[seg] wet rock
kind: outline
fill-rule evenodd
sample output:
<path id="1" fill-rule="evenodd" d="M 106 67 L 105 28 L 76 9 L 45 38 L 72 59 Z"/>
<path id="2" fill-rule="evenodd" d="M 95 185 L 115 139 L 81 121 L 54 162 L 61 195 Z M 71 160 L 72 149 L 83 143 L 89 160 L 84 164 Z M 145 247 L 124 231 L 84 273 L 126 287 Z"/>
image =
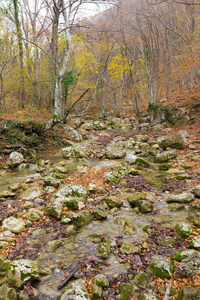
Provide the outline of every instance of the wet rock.
<path id="1" fill-rule="evenodd" d="M 161 245 L 166 247 L 169 246 L 174 245 L 176 241 L 173 237 L 169 236 L 165 237 L 164 240 L 163 238 L 161 244 L 163 244 Z"/>
<path id="2" fill-rule="evenodd" d="M 99 220 L 103 219 L 107 219 L 108 215 L 109 214 L 105 211 L 97 207 L 96 208 L 95 207 L 93 211 L 95 218 L 97 218 Z"/>
<path id="3" fill-rule="evenodd" d="M 195 186 L 193 189 L 195 196 L 200 197 L 200 184 L 199 186 Z"/>
<path id="4" fill-rule="evenodd" d="M 154 161 L 157 163 L 161 163 L 168 162 L 169 160 L 177 157 L 177 151 L 175 150 L 168 150 L 170 151 L 165 151 L 161 153 L 156 154 L 155 158 L 154 156 Z"/>
<path id="5" fill-rule="evenodd" d="M 4 284 L 0 286 L 0 299 L 3 300 L 17 300 L 17 294 L 14 288 L 12 288 L 5 283 Z"/>
<path id="6" fill-rule="evenodd" d="M 171 194 L 168 196 L 167 197 L 166 202 L 169 203 L 174 203 L 172 202 L 181 203 L 188 203 L 192 201 L 193 201 L 194 197 L 195 196 L 191 193 L 185 192 L 178 194 Z"/>
<path id="7" fill-rule="evenodd" d="M 15 152 L 15 151 L 11 153 L 9 158 L 8 165 L 12 167 L 13 168 L 17 167 L 19 165 L 24 162 L 24 158 L 22 154 L 19 152 Z"/>
<path id="8" fill-rule="evenodd" d="M 14 233 L 19 233 L 23 231 L 24 231 L 25 227 L 25 224 L 23 220 L 12 217 L 6 219 L 3 221 L 2 228 L 1 226 L 2 231 L 4 231 L 8 230 Z"/>
<path id="9" fill-rule="evenodd" d="M 200 290 L 190 286 L 186 286 L 182 287 L 182 288 L 179 293 L 178 300 L 200 300 Z"/>
<path id="10" fill-rule="evenodd" d="M 66 228 L 65 232 L 67 236 L 68 236 L 72 235 L 76 233 L 76 229 L 74 225 L 70 225 Z"/>
<path id="11" fill-rule="evenodd" d="M 172 211 L 180 211 L 185 209 L 185 208 L 184 204 L 178 203 L 170 203 L 172 204 L 168 204 L 168 206 L 171 212 Z"/>
<path id="12" fill-rule="evenodd" d="M 134 176 L 138 176 L 140 174 L 139 170 L 134 169 L 136 168 L 130 167 L 129 166 L 128 173 L 128 174 Z"/>
<path id="13" fill-rule="evenodd" d="M 46 213 L 51 216 L 54 217 L 54 218 L 59 220 L 61 217 L 61 215 L 63 207 L 63 202 L 61 198 L 61 200 L 57 199 L 53 199 L 55 198 L 51 199 L 51 203 L 48 204 L 45 208 Z"/>
<path id="14" fill-rule="evenodd" d="M 120 247 L 120 252 L 123 253 L 129 254 L 133 253 L 137 253 L 140 249 L 140 247 L 135 246 L 133 243 L 129 242 L 123 242 Z"/>
<path id="15" fill-rule="evenodd" d="M 104 275 L 103 274 L 99 274 L 97 275 L 93 278 L 93 282 L 103 287 L 107 287 L 109 286 L 109 282 L 108 278 Z"/>
<path id="16" fill-rule="evenodd" d="M 123 204 L 123 199 L 122 201 L 119 197 L 115 196 L 110 196 L 105 200 L 108 206 L 112 208 L 117 207 L 121 207 Z"/>
<path id="17" fill-rule="evenodd" d="M 92 235 L 88 235 L 87 238 L 90 242 L 96 243 L 100 243 L 101 241 L 101 235 L 99 234 L 90 234 Z"/>
<path id="18" fill-rule="evenodd" d="M 55 170 L 60 172 L 61 173 L 65 174 L 69 172 L 69 166 L 67 165 L 62 166 L 64 165 L 57 165 L 55 168 Z"/>
<path id="19" fill-rule="evenodd" d="M 88 224 L 93 220 L 94 216 L 90 211 L 86 210 L 84 210 L 80 211 L 81 212 L 75 214 L 75 212 L 72 217 L 72 221 L 79 227 L 82 227 Z"/>
<path id="20" fill-rule="evenodd" d="M 184 239 L 185 239 L 191 235 L 194 231 L 194 229 L 188 224 L 183 222 L 181 223 L 176 225 L 175 228 L 176 231 L 178 236 Z"/>
<path id="21" fill-rule="evenodd" d="M 48 251 L 52 252 L 59 248 L 59 247 L 63 245 L 63 242 L 60 240 L 52 240 L 54 241 L 50 241 L 47 243 Z"/>
<path id="22" fill-rule="evenodd" d="M 44 192 L 43 188 L 40 186 L 36 184 L 37 185 L 33 185 L 28 188 L 20 197 L 22 198 L 20 199 L 27 200 L 28 200 L 36 198 L 41 196 Z"/>
<path id="23" fill-rule="evenodd" d="M 200 254 L 199 252 L 195 252 L 195 253 L 191 255 L 185 259 L 184 258 L 178 266 L 176 270 L 177 275 L 182 278 L 187 277 L 191 277 L 200 274 Z"/>
<path id="24" fill-rule="evenodd" d="M 185 259 L 195 253 L 196 253 L 196 251 L 192 249 L 186 249 L 188 250 L 183 250 L 176 253 L 173 257 L 173 259 L 174 259 L 180 262 L 181 261 L 184 259 Z"/>
<path id="25" fill-rule="evenodd" d="M 89 295 L 85 286 L 85 284 L 84 280 L 80 279 L 78 279 L 73 282 L 69 283 L 66 288 L 65 287 L 61 293 L 61 294 L 58 298 L 58 300 L 67 300 L 73 297 L 75 299 L 87 300 L 90 299 Z"/>
<path id="26" fill-rule="evenodd" d="M 136 285 L 140 288 L 145 289 L 147 286 L 149 282 L 149 278 L 147 274 L 143 272 L 141 272 L 135 276 L 133 282 Z"/>
<path id="27" fill-rule="evenodd" d="M 135 206 L 135 202 L 138 200 L 146 200 L 146 195 L 145 193 L 135 192 L 137 193 L 129 194 L 127 197 L 127 199 L 129 203 L 133 206 Z"/>
<path id="28" fill-rule="evenodd" d="M 150 165 L 151 164 L 147 161 L 141 158 L 136 158 L 135 163 L 135 164 L 140 166 L 149 167 Z"/>
<path id="29" fill-rule="evenodd" d="M 135 202 L 135 206 L 138 207 L 139 211 L 142 213 L 147 213 L 152 211 L 153 209 L 153 205 L 150 201 L 144 200 L 138 200 Z"/>
<path id="30" fill-rule="evenodd" d="M 163 136 L 158 138 L 157 141 L 160 147 L 164 149 L 166 149 L 168 147 L 177 148 L 175 149 L 180 149 L 184 148 L 185 140 L 185 139 L 181 133 L 178 133 L 172 136 Z"/>
<path id="31" fill-rule="evenodd" d="M 5 256 L 1 255 L 0 256 L 0 276 L 4 276 L 6 274 L 8 265 L 10 264 L 10 262 Z"/>
<path id="32" fill-rule="evenodd" d="M 100 299 L 103 295 L 103 291 L 102 287 L 99 286 L 95 284 L 93 284 L 92 291 L 92 299 Z"/>
<path id="33" fill-rule="evenodd" d="M 119 287 L 121 299 L 124 300 L 128 300 L 130 295 L 132 295 L 133 291 L 133 288 L 131 284 L 129 283 L 121 283 Z"/>
<path id="34" fill-rule="evenodd" d="M 156 259 L 148 266 L 147 273 L 150 275 L 156 276 L 161 278 L 162 279 L 168 278 L 169 279 L 171 278 L 172 274 L 174 271 L 174 265 L 172 260 L 168 260 L 165 258 L 161 257 Z"/>
<path id="35" fill-rule="evenodd" d="M 18 259 L 20 260 L 16 260 L 9 264 L 7 274 L 9 282 L 14 286 L 19 288 L 24 285 L 27 281 L 39 279 L 39 275 L 38 262 L 24 259 Z"/>
<path id="36" fill-rule="evenodd" d="M 59 179 L 57 179 L 52 176 L 48 176 L 44 178 L 44 184 L 47 186 L 52 186 L 56 188 L 58 188 L 61 182 Z"/>
<path id="37" fill-rule="evenodd" d="M 159 166 L 159 170 L 164 170 L 162 171 L 166 170 L 165 171 L 169 170 L 169 169 L 171 165 L 170 163 L 164 163 L 160 165 Z"/>
<path id="38" fill-rule="evenodd" d="M 200 250 L 200 236 L 198 237 L 194 237 L 196 238 L 192 239 L 190 243 L 189 242 L 189 247 L 196 248 L 194 249 Z"/>
<path id="39" fill-rule="evenodd" d="M 108 259 L 110 257 L 111 251 L 111 246 L 109 242 L 105 241 L 101 243 L 97 246 L 95 253 L 95 255 L 105 259 Z"/>
<path id="40" fill-rule="evenodd" d="M 157 300 L 156 296 L 153 295 L 149 293 L 145 293 L 140 296 L 140 300 Z"/>
<path id="41" fill-rule="evenodd" d="M 126 154 L 125 146 L 123 142 L 120 142 L 116 143 L 112 143 L 108 144 L 107 148 L 106 146 L 106 151 L 105 153 L 107 158 L 112 159 L 117 159 L 124 158 Z"/>

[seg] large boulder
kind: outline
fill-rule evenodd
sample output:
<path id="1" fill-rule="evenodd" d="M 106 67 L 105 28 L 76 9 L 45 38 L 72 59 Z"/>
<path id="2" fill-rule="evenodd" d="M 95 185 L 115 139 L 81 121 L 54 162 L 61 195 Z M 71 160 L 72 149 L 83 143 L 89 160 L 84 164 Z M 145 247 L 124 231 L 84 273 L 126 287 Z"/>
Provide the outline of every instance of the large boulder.
<path id="1" fill-rule="evenodd" d="M 27 281 L 31 280 L 35 280 L 39 279 L 39 266 L 37 261 L 33 261 L 24 259 L 18 259 L 20 260 L 16 260 L 9 264 L 7 274 L 9 282 L 14 286 L 18 288 L 22 287 Z"/>
<path id="2" fill-rule="evenodd" d="M 19 152 L 14 151 L 14 152 L 11 153 L 8 161 L 8 165 L 9 165 L 13 168 L 17 167 L 19 165 L 24 162 L 24 158 L 22 154 Z"/>
<path id="3" fill-rule="evenodd" d="M 195 252 L 195 253 L 191 255 L 185 259 L 184 258 L 178 266 L 176 270 L 177 275 L 182 278 L 187 277 L 191 277 L 200 274 L 200 254 L 199 252 Z"/>
<path id="4" fill-rule="evenodd" d="M 122 142 L 118 142 L 116 143 L 111 143 L 107 145 L 106 149 L 106 153 L 105 153 L 107 158 L 112 159 L 120 159 L 125 157 L 126 155 L 125 144 Z"/>
<path id="5" fill-rule="evenodd" d="M 185 143 L 185 139 L 181 133 L 177 133 L 177 134 L 170 136 L 163 136 L 158 138 L 157 141 L 157 142 L 161 148 L 166 149 L 167 147 L 178 148 L 176 149 L 181 149 L 183 148 Z"/>
<path id="6" fill-rule="evenodd" d="M 4 231 L 8 230 L 14 233 L 19 233 L 23 231 L 24 231 L 25 227 L 25 224 L 23 220 L 15 218 L 16 217 L 10 217 L 6 219 L 3 221 L 2 228 L 1 226 L 2 231 Z"/>
<path id="7" fill-rule="evenodd" d="M 62 300 L 75 299 L 86 300 L 90 299 L 89 295 L 85 286 L 85 283 L 83 279 L 78 279 L 73 282 L 69 283 L 66 288 L 64 288 L 61 294 L 58 298 L 58 300 Z"/>

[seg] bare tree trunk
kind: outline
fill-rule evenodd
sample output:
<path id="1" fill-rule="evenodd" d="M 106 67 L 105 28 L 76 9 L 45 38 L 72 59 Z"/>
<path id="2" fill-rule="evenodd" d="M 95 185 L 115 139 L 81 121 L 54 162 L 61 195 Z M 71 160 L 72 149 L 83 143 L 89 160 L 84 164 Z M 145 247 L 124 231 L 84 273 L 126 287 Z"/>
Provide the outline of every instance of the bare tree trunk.
<path id="1" fill-rule="evenodd" d="M 20 66 L 20 84 L 21 82 L 20 90 L 20 99 L 19 104 L 21 108 L 24 108 L 25 102 L 25 89 L 24 70 L 24 56 L 22 39 L 22 35 L 21 26 L 19 20 L 19 11 L 18 0 L 11 0 L 13 1 L 14 11 L 15 22 L 16 26 L 18 41 L 19 54 Z"/>

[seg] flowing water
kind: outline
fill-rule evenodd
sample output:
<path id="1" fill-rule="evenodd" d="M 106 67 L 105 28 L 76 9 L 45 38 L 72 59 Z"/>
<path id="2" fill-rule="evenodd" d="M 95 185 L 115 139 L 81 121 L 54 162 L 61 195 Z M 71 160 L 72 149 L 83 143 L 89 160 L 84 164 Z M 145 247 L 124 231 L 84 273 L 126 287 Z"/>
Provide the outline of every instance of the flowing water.
<path id="1" fill-rule="evenodd" d="M 143 231 L 143 227 L 151 223 L 152 220 L 163 224 L 163 226 L 172 227 L 179 222 L 185 221 L 189 213 L 185 210 L 178 212 L 172 212 L 169 210 L 165 200 L 166 195 L 159 193 L 159 187 L 163 185 L 162 179 L 158 177 L 159 172 L 156 166 L 152 164 L 152 168 L 147 169 L 142 171 L 144 176 L 156 190 L 149 193 L 149 198 L 154 201 L 154 208 L 158 212 L 153 215 L 136 214 L 124 198 L 124 205 L 113 214 L 109 214 L 108 220 L 100 221 L 95 220 L 85 227 L 78 230 L 75 235 L 62 239 L 63 245 L 54 251 L 50 251 L 47 244 L 52 238 L 53 233 L 48 233 L 44 232 L 40 235 L 36 237 L 31 237 L 27 242 L 33 246 L 39 244 L 40 246 L 40 254 L 38 258 L 40 269 L 47 269 L 49 274 L 41 277 L 40 281 L 35 286 L 39 291 L 39 300 L 45 300 L 56 299 L 60 292 L 57 287 L 64 274 L 60 264 L 66 266 L 77 259 L 86 259 L 89 257 L 95 257 L 95 251 L 98 244 L 93 243 L 88 240 L 87 236 L 93 234 L 105 235 L 114 241 L 119 235 L 122 241 L 136 242 L 141 244 L 146 240 L 148 235 Z M 36 165 L 19 172 L 15 171 L 7 173 L 0 182 L 0 185 L 4 187 L 11 183 L 23 180 L 30 177 L 40 176 L 36 171 Z M 101 271 L 109 277 L 111 277 L 122 272 L 126 272 L 126 266 L 120 263 L 120 258 L 112 253 L 110 257 L 107 261 L 108 265 Z M 123 220 L 129 221 L 136 227 L 134 232 L 127 234 L 124 231 L 124 224 Z M 57 163 L 63 159 L 60 152 L 55 155 L 45 156 L 45 160 L 49 160 L 53 163 Z M 109 165 L 107 160 L 91 161 L 83 162 L 87 165 Z M 77 172 L 77 166 L 84 163 L 80 162 L 69 161 L 69 166 L 70 172 Z M 133 161 L 137 158 L 130 150 L 124 160 Z"/>

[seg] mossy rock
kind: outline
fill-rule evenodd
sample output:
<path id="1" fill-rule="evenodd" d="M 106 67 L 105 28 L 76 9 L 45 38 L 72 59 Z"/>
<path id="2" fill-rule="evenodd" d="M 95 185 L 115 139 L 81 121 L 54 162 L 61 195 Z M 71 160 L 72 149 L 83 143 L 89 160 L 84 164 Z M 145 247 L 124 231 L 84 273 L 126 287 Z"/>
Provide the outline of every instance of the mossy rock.
<path id="1" fill-rule="evenodd" d="M 89 240 L 91 242 L 96 243 L 100 243 L 101 239 L 101 235 L 99 234 L 92 234 L 87 236 L 87 240 Z"/>
<path id="2" fill-rule="evenodd" d="M 175 230 L 176 230 L 178 236 L 184 239 L 185 239 L 191 235 L 194 231 L 194 229 L 188 224 L 183 222 L 183 223 L 178 224 L 175 226 Z"/>
<path id="3" fill-rule="evenodd" d="M 161 170 L 165 171 L 169 170 L 169 169 L 171 165 L 170 163 L 164 163 L 159 165 L 159 170 Z"/>
<path id="4" fill-rule="evenodd" d="M 141 272 L 135 276 L 133 282 L 136 285 L 140 288 L 144 289 L 146 288 L 148 284 L 150 279 L 149 278 L 147 274 L 143 272 Z"/>
<path id="5" fill-rule="evenodd" d="M 124 300 L 128 300 L 130 295 L 132 295 L 133 291 L 133 286 L 129 283 L 121 283 L 119 287 L 121 299 Z"/>
<path id="6" fill-rule="evenodd" d="M 73 210 L 77 210 L 79 207 L 79 203 L 76 199 L 72 199 L 68 198 L 64 200 L 63 205 L 68 208 Z"/>
<path id="7" fill-rule="evenodd" d="M 0 288 L 0 299 L 3 300 L 17 300 L 18 298 L 17 299 L 17 294 L 14 288 L 12 288 L 5 283 L 1 285 Z"/>
<path id="8" fill-rule="evenodd" d="M 190 241 L 189 246 L 189 247 L 196 248 L 194 249 L 200 250 L 200 236 L 194 238 Z"/>
<path id="9" fill-rule="evenodd" d="M 180 262 L 181 261 L 186 258 L 195 253 L 196 251 L 192 249 L 188 249 L 180 251 L 175 254 L 174 253 L 173 259 L 174 259 Z"/>
<path id="10" fill-rule="evenodd" d="M 130 194 L 127 196 L 127 199 L 129 203 L 133 206 L 135 206 L 135 202 L 138 200 L 146 200 L 146 195 L 145 193 L 137 192 L 136 193 Z"/>
<path id="11" fill-rule="evenodd" d="M 103 294 L 103 290 L 102 287 L 99 286 L 95 284 L 93 284 L 92 291 L 92 299 L 102 299 Z"/>
<path id="12" fill-rule="evenodd" d="M 147 213 L 152 211 L 153 209 L 153 205 L 150 201 L 144 200 L 138 200 L 135 202 L 135 206 L 138 207 L 139 211 L 142 213 Z"/>
<path id="13" fill-rule="evenodd" d="M 153 295 L 149 293 L 145 293 L 140 296 L 140 300 L 157 300 L 156 296 Z"/>
<path id="14" fill-rule="evenodd" d="M 149 167 L 150 165 L 151 164 L 147 161 L 141 158 L 136 158 L 135 163 L 136 164 L 140 166 Z"/>
<path id="15" fill-rule="evenodd" d="M 107 205 L 112 208 L 117 207 L 119 208 L 120 207 L 123 205 L 123 199 L 122 201 L 119 197 L 115 196 L 109 196 L 109 198 L 108 196 L 106 200 L 105 200 Z"/>
<path id="16" fill-rule="evenodd" d="M 5 256 L 1 255 L 0 256 L 0 276 L 4 276 L 6 274 L 8 265 L 10 264 L 10 262 Z"/>
<path id="17" fill-rule="evenodd" d="M 149 266 L 147 272 L 150 275 L 156 276 L 162 278 L 160 279 L 165 279 L 165 278 L 169 279 L 172 277 L 172 273 L 173 273 L 175 268 L 174 265 L 173 261 L 169 259 L 161 258 L 157 258 L 159 259 L 155 259 Z"/>
<path id="18" fill-rule="evenodd" d="M 108 243 L 104 241 L 105 242 L 100 243 L 97 248 L 95 252 L 95 255 L 105 259 L 108 259 L 110 257 L 111 251 L 111 245 Z"/>
<path id="19" fill-rule="evenodd" d="M 186 286 L 182 287 L 182 288 L 179 293 L 178 300 L 200 300 L 200 290 L 190 286 Z"/>
<path id="20" fill-rule="evenodd" d="M 103 287 L 107 287 L 109 286 L 109 282 L 108 278 L 104 275 L 103 274 L 99 274 L 97 275 L 93 278 L 93 282 Z"/>
<path id="21" fill-rule="evenodd" d="M 83 210 L 76 214 L 73 214 L 72 219 L 72 220 L 78 227 L 82 227 L 88 224 L 93 220 L 94 216 L 91 212 L 87 210 Z"/>

